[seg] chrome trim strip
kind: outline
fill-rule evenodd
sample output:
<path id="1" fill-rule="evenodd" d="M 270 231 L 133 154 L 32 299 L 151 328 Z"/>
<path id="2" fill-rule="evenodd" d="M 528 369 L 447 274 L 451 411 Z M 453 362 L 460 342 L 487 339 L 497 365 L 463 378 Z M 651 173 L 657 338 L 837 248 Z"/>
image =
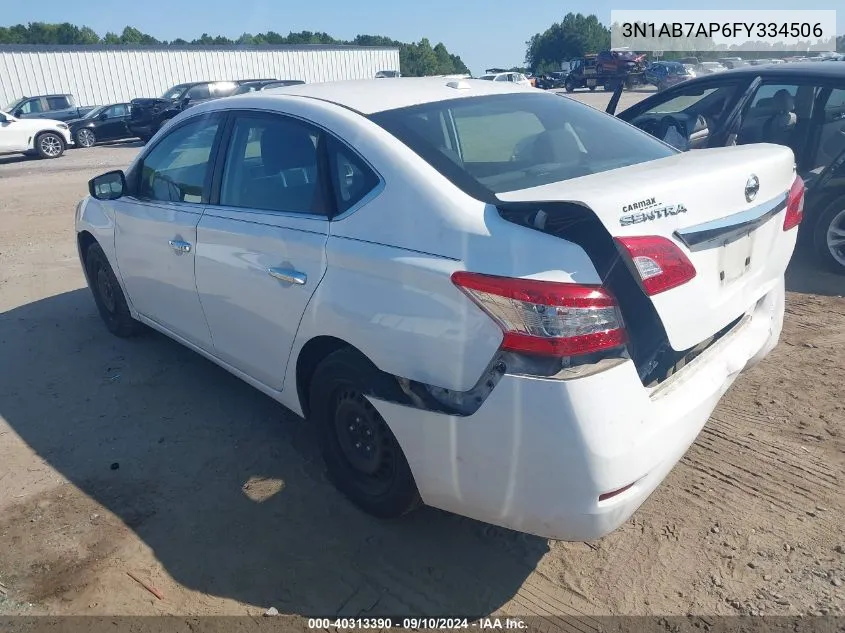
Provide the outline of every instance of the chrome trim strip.
<path id="1" fill-rule="evenodd" d="M 691 250 L 697 250 L 704 247 L 713 245 L 714 242 L 725 243 L 752 231 L 766 222 L 786 207 L 787 194 L 783 194 L 774 199 L 758 205 L 750 209 L 720 219 L 707 222 L 675 231 L 674 235 Z"/>

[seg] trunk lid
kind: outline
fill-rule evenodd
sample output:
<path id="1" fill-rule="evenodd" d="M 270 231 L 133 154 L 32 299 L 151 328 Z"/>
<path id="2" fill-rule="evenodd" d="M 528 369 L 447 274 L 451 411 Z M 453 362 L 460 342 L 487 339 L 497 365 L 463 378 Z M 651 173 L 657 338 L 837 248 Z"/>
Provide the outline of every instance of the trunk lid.
<path id="1" fill-rule="evenodd" d="M 795 231 L 782 231 L 787 194 L 796 176 L 793 153 L 789 148 L 771 145 L 750 145 L 735 147 L 698 150 L 655 161 L 527 189 L 497 194 L 502 202 L 571 202 L 590 208 L 613 237 L 654 235 L 668 238 L 678 245 L 696 269 L 696 276 L 685 284 L 649 297 L 665 329 L 670 344 L 674 350 L 688 350 L 721 330 L 747 311 L 782 278 L 795 244 Z M 755 176 L 758 184 L 756 195 L 746 195 L 746 188 Z"/>

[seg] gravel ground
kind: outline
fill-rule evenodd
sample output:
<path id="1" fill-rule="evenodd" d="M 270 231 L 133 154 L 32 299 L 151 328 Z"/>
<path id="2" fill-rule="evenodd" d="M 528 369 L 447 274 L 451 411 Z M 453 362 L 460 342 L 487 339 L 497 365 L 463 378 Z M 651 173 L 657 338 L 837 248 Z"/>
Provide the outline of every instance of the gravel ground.
<path id="1" fill-rule="evenodd" d="M 788 274 L 787 316 L 781 343 L 764 362 L 741 377 L 720 404 L 700 438 L 668 478 L 627 524 L 598 543 L 548 542 L 426 508 L 396 522 L 381 522 L 357 512 L 328 485 L 306 424 L 226 372 L 155 333 L 131 342 L 110 336 L 100 322 L 77 261 L 72 224 L 73 209 L 93 174 L 126 166 L 139 147 L 130 143 L 72 151 L 54 162 L 0 156 L 0 614 L 261 614 L 270 606 L 285 614 L 453 614 L 541 616 L 773 614 L 842 614 L 845 573 L 845 517 L 842 377 L 845 373 L 845 282 L 820 272 L 797 256 Z M 578 93 L 575 97 L 602 108 L 608 94 Z M 161 593 L 160 600 L 127 575 L 129 571 Z M 627 104 L 643 94 L 625 93 Z"/>

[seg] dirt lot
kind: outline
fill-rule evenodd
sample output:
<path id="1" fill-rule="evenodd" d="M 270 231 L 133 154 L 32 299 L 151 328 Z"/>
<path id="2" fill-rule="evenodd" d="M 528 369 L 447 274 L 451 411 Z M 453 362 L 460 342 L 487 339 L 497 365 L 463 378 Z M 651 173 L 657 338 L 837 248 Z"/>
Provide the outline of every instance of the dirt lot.
<path id="1" fill-rule="evenodd" d="M 306 423 L 209 362 L 157 334 L 126 342 L 110 336 L 100 322 L 77 261 L 72 224 L 73 209 L 92 175 L 128 164 L 138 147 L 127 144 L 73 151 L 53 162 L 0 157 L 0 614 L 259 614 L 271 606 L 290 614 L 567 615 L 640 614 L 842 614 L 845 577 L 845 458 L 843 382 L 845 371 L 845 281 L 796 260 L 788 276 L 787 319 L 780 346 L 761 365 L 739 378 L 696 443 L 659 489 L 624 527 L 598 543 L 547 542 L 426 508 L 398 522 L 381 522 L 357 512 L 328 485 Z M 127 575 L 128 571 L 154 586 L 165 598 L 159 600 Z M 596 92 L 580 98 L 602 107 L 608 96 Z"/>

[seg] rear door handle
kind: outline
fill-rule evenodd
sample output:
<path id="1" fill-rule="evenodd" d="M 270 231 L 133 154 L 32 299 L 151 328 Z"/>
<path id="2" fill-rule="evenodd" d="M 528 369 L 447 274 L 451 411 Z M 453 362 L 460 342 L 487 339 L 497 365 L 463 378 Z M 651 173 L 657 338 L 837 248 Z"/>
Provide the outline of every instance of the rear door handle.
<path id="1" fill-rule="evenodd" d="M 306 274 L 292 269 L 270 268 L 267 271 L 270 276 L 283 281 L 296 285 L 304 285 L 307 280 Z"/>
<path id="2" fill-rule="evenodd" d="M 187 242 L 180 240 L 170 240 L 169 243 L 172 249 L 178 253 L 189 253 L 191 250 L 191 244 Z"/>

